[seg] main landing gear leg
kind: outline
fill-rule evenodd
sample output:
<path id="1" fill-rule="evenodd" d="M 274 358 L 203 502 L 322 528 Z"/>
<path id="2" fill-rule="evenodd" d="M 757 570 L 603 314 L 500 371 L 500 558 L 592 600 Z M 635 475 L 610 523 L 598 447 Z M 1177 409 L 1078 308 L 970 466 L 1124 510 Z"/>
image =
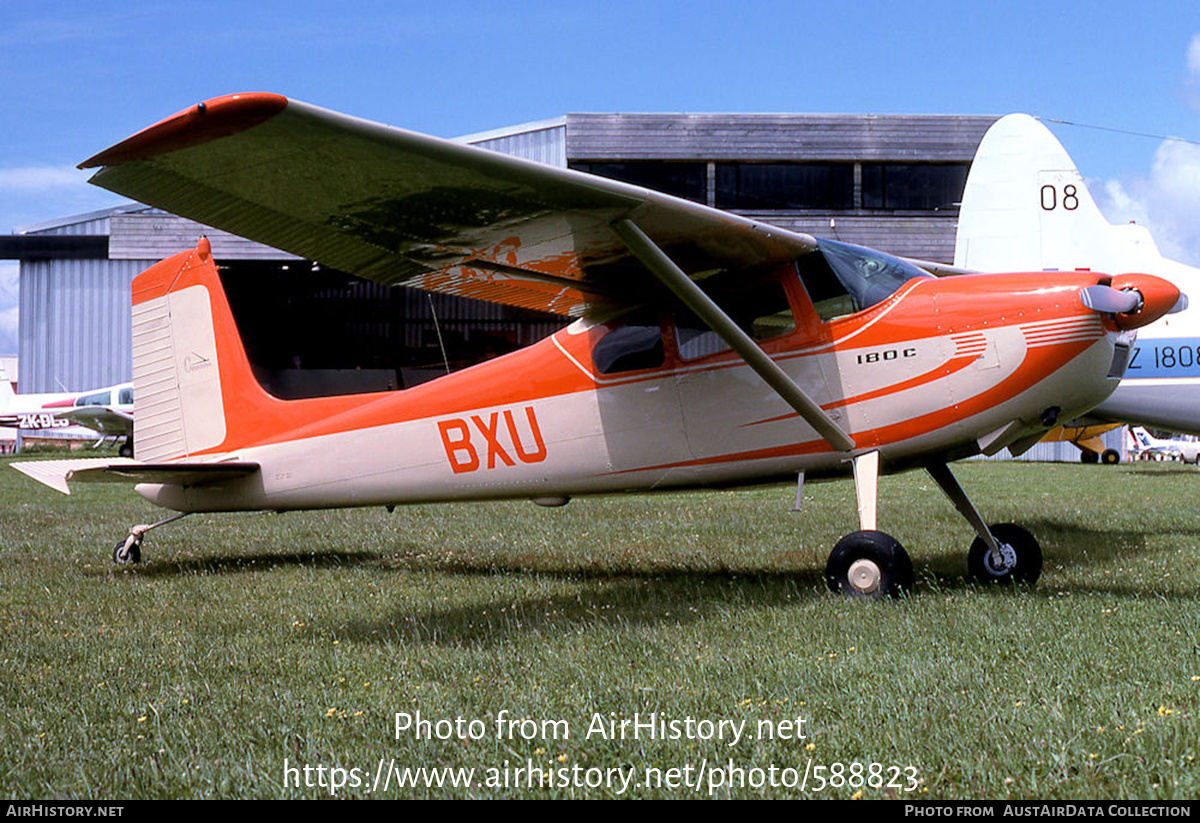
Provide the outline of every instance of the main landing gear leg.
<path id="1" fill-rule="evenodd" d="M 132 526 L 127 537 L 117 542 L 113 549 L 112 555 L 114 563 L 121 565 L 141 563 L 141 547 L 146 533 L 156 528 L 178 520 L 187 516 L 191 512 L 186 512 L 175 515 L 152 524 L 145 524 Z"/>
<path id="2" fill-rule="evenodd" d="M 912 589 L 914 580 L 912 563 L 903 547 L 895 538 L 876 529 L 876 514 L 878 490 L 879 452 L 869 452 L 852 458 L 860 524 L 860 530 L 843 537 L 835 546 L 828 559 L 826 570 L 826 581 L 831 590 L 852 597 L 874 599 L 901 596 Z"/>
<path id="3" fill-rule="evenodd" d="M 1004 523 L 988 526 L 970 500 L 964 490 L 945 463 L 934 463 L 927 466 L 927 471 L 979 536 L 973 541 L 968 554 L 968 568 L 970 576 L 977 582 L 998 583 L 1014 582 L 1033 583 L 1038 579 L 1042 566 L 1042 555 L 1039 543 L 1027 530 L 1015 524 Z"/>

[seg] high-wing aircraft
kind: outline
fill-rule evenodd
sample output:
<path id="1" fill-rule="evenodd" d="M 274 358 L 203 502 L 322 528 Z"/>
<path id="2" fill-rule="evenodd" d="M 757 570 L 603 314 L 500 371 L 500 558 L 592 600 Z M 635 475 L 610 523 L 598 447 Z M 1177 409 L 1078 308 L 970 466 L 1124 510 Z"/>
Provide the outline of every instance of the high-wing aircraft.
<path id="1" fill-rule="evenodd" d="M 946 464 L 954 459 L 1034 442 L 1061 420 L 1081 414 L 1109 396 L 1124 370 L 1136 329 L 1177 306 L 1180 291 L 1160 278 L 1134 273 L 995 274 L 938 279 L 888 254 L 796 233 L 638 187 L 360 120 L 274 95 L 256 93 L 206 100 L 86 160 L 94 184 L 368 279 L 557 312 L 576 321 L 538 344 L 406 390 L 284 401 L 267 394 L 255 379 L 206 239 L 137 276 L 132 289 L 138 459 L 15 463 L 17 469 L 68 494 L 73 481 L 128 481 L 146 499 L 179 513 L 292 509 L 517 498 L 553 507 L 581 494 L 740 485 L 798 478 L 797 503 L 804 479 L 853 472 L 861 527 L 836 543 L 825 569 L 830 588 L 855 596 L 883 597 L 911 589 L 913 565 L 898 540 L 875 528 L 879 474 L 924 467 L 978 534 L 968 553 L 968 569 L 980 581 L 1036 580 L 1042 563 L 1037 539 L 1015 524 L 987 525 Z M 138 559 L 144 533 L 162 523 L 133 527 L 112 552 L 119 563 Z"/>
<path id="2" fill-rule="evenodd" d="M 29 431 L 61 431 L 77 425 L 100 434 L 102 438 L 122 438 L 121 455 L 132 456 L 133 412 L 133 391 L 132 382 L 81 392 L 14 394 L 6 376 L 0 375 L 0 426 Z"/>
<path id="3" fill-rule="evenodd" d="M 968 176 L 959 217 L 955 265 L 975 271 L 1052 270 L 1140 271 L 1168 278 L 1185 293 L 1195 294 L 1200 284 L 1200 270 L 1163 257 L 1148 230 L 1141 225 L 1109 225 L 1092 198 L 1079 171 L 1061 144 L 1045 126 L 1028 115 L 1012 114 L 997 120 L 983 138 Z M 1146 424 L 1157 428 L 1200 434 L 1200 307 L 1170 314 L 1140 330 L 1124 378 L 1116 391 L 1089 415 L 1089 419 Z"/>
<path id="4" fill-rule="evenodd" d="M 1200 441 L 1192 440 L 1156 438 L 1148 433 L 1144 427 L 1136 426 L 1130 428 L 1130 433 L 1136 445 L 1135 450 L 1140 454 L 1146 454 L 1167 456 L 1173 459 L 1177 458 L 1185 462 L 1200 465 Z"/>

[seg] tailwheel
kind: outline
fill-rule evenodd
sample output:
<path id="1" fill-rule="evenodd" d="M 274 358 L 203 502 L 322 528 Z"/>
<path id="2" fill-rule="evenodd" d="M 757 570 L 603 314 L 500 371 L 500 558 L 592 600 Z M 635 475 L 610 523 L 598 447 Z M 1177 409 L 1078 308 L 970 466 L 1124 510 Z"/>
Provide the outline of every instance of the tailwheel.
<path id="1" fill-rule="evenodd" d="M 169 517 L 152 524 L 135 525 L 130 528 L 127 536 L 115 544 L 112 555 L 114 563 L 123 565 L 141 563 L 141 548 L 145 537 L 148 532 L 159 527 L 173 522 L 187 516 L 189 512 L 183 512 Z"/>
<path id="2" fill-rule="evenodd" d="M 914 581 L 913 565 L 905 550 L 896 539 L 880 531 L 867 530 L 854 532 L 842 538 L 834 547 L 827 562 L 826 580 L 830 589 L 850 597 L 872 599 L 897 598 L 911 591 Z"/>
<path id="3" fill-rule="evenodd" d="M 141 562 L 141 552 L 142 536 L 130 534 L 130 536 L 117 542 L 113 550 L 113 562 L 121 565 L 136 564 Z"/>
<path id="4" fill-rule="evenodd" d="M 1043 559 L 1039 543 L 1027 530 L 1015 524 L 1003 523 L 990 526 L 989 530 L 999 546 L 999 556 L 990 550 L 982 538 L 978 537 L 973 541 L 968 554 L 968 568 L 971 578 L 980 583 L 1035 583 L 1040 575 Z"/>

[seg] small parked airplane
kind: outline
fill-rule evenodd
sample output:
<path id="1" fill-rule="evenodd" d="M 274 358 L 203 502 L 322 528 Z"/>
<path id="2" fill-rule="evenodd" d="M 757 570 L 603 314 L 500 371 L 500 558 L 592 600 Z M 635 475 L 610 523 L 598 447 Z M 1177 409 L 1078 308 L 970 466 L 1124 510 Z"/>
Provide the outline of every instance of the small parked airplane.
<path id="1" fill-rule="evenodd" d="M 1075 271 L 1083 269 L 1149 272 L 1169 280 L 1186 293 L 1196 293 L 1200 286 L 1200 270 L 1163 257 L 1148 230 L 1139 224 L 1112 225 L 1103 217 L 1070 156 L 1046 127 L 1029 115 L 1011 114 L 993 123 L 979 146 L 967 180 L 959 218 L 954 265 L 977 271 Z M 1087 416 L 1088 420 L 1139 423 L 1162 429 L 1200 434 L 1200 306 L 1169 315 L 1141 329 L 1120 387 Z"/>
<path id="2" fill-rule="evenodd" d="M 100 434 L 101 438 L 122 438 L 121 451 L 122 456 L 132 456 L 133 412 L 133 391 L 132 382 L 81 392 L 15 394 L 6 375 L 0 372 L 0 426 L 27 431 L 64 431 L 72 427 L 79 426 Z"/>
<path id="3" fill-rule="evenodd" d="M 176 512 L 301 509 L 516 498 L 554 507 L 580 494 L 741 485 L 798 478 L 797 504 L 805 477 L 854 474 L 861 528 L 841 539 L 828 557 L 828 586 L 855 597 L 895 596 L 913 587 L 913 566 L 900 542 L 875 528 L 879 474 L 923 466 L 975 531 L 967 566 L 980 581 L 1037 580 L 1042 562 L 1037 539 L 1015 524 L 987 525 L 946 464 L 962 457 L 1030 445 L 1061 420 L 1080 415 L 1108 397 L 1123 373 L 1136 329 L 1178 306 L 1180 291 L 1156 276 L 1086 272 L 935 277 L 908 262 L 875 251 L 803 235 L 631 185 L 360 120 L 271 94 L 244 94 L 208 100 L 154 125 L 85 162 L 98 186 L 369 279 L 556 312 L 578 320 L 536 345 L 402 391 L 284 401 L 267 394 L 254 377 L 206 240 L 147 269 L 132 284 L 138 459 L 14 463 L 17 469 L 67 494 L 76 480 L 130 481 L 142 497 Z M 158 524 L 133 527 L 112 552 L 117 562 L 137 561 L 144 534 Z"/>
<path id="4" fill-rule="evenodd" d="M 1135 451 L 1139 454 L 1159 455 L 1179 459 L 1184 462 L 1200 465 L 1200 441 L 1176 439 L 1162 439 L 1154 437 L 1147 432 L 1143 427 L 1136 426 L 1129 429 L 1136 445 Z"/>

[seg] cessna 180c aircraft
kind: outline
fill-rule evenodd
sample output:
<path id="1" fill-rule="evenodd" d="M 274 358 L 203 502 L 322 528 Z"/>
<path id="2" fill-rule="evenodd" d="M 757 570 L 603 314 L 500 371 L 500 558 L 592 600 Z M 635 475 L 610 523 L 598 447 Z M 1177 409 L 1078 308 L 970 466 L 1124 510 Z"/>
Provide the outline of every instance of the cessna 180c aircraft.
<path id="1" fill-rule="evenodd" d="M 955 458 L 1027 447 L 1060 421 L 1095 407 L 1118 385 L 1136 329 L 1176 307 L 1181 293 L 1162 279 L 1136 273 L 995 274 L 937 279 L 911 263 L 870 250 L 792 232 L 638 187 L 371 123 L 270 94 L 254 93 L 212 99 L 174 115 L 83 163 L 99 169 L 92 182 L 130 197 L 369 279 L 552 311 L 577 320 L 531 347 L 401 391 L 292 400 L 269 396 L 254 377 L 206 239 L 137 276 L 132 289 L 138 459 L 16 463 L 17 469 L 62 491 L 84 480 L 130 481 L 144 498 L 178 513 L 294 509 L 516 498 L 557 506 L 580 494 L 736 485 L 854 473 L 861 528 L 836 543 L 825 570 L 830 588 L 853 596 L 884 597 L 910 589 L 914 567 L 898 541 L 875 528 L 878 475 L 909 468 L 925 468 L 977 533 L 967 565 L 977 579 L 1034 581 L 1042 568 L 1038 541 L 1017 525 L 988 526 L 946 465 Z M 117 562 L 136 560 L 148 525 L 134 527 L 113 551 Z"/>

